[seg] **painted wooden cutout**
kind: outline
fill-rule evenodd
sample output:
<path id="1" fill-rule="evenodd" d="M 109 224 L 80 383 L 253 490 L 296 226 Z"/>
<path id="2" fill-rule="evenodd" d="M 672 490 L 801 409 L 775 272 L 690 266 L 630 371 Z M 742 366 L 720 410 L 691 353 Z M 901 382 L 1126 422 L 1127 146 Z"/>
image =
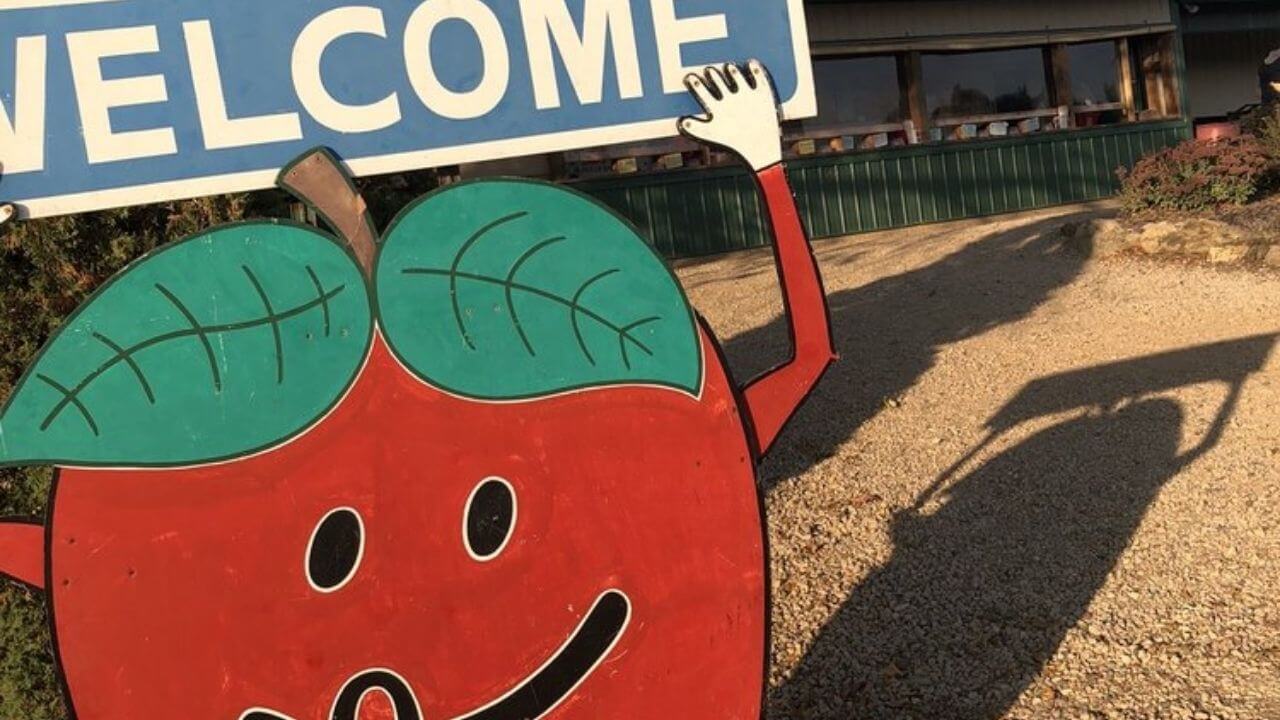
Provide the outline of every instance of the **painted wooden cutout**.
<path id="1" fill-rule="evenodd" d="M 58 464 L 47 527 L 16 521 L 0 524 L 0 571 L 47 594 L 58 663 L 74 714 L 83 720 L 175 717 L 226 720 L 623 718 L 751 718 L 760 716 L 767 647 L 767 557 L 755 466 L 833 358 L 823 289 L 780 162 L 778 116 L 767 71 L 753 62 L 688 79 L 707 114 L 681 122 L 684 133 L 734 149 L 755 171 L 777 237 L 776 254 L 795 346 L 792 359 L 740 391 L 728 375 L 716 340 L 694 313 L 674 276 L 628 223 L 601 205 L 564 187 L 522 180 L 487 180 L 443 188 L 405 209 L 379 241 L 359 196 L 330 154 L 313 152 L 282 172 L 280 184 L 310 202 L 342 238 L 285 222 L 267 221 L 219 227 L 165 248 L 126 269 L 85 303 L 41 353 L 0 416 L 0 464 Z"/>

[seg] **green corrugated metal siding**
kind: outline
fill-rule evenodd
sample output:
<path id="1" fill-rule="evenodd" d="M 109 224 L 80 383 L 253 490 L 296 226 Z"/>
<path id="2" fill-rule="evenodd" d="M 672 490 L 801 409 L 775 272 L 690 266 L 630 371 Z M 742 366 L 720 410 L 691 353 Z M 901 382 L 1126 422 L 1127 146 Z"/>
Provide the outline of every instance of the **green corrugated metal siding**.
<path id="1" fill-rule="evenodd" d="M 1111 196 L 1117 190 L 1116 167 L 1130 166 L 1141 156 L 1190 137 L 1189 125 L 1182 121 L 1128 125 L 1028 137 L 923 146 L 793 160 L 788 165 L 801 214 L 813 237 L 819 238 L 1038 208 Z M 658 250 L 669 257 L 692 257 L 768 245 L 768 236 L 753 181 L 738 169 L 714 169 L 582 182 L 577 187 L 605 201 L 634 222 Z"/>

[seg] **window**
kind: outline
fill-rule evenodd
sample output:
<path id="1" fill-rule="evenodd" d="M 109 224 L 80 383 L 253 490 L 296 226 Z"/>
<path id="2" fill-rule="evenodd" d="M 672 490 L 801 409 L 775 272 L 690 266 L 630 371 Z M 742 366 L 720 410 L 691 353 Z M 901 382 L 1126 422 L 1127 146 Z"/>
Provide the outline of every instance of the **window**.
<path id="1" fill-rule="evenodd" d="M 816 81 L 819 117 L 802 122 L 804 131 L 821 129 L 877 125 L 902 122 L 901 101 L 896 58 L 892 56 L 820 59 L 813 63 Z"/>
<path id="2" fill-rule="evenodd" d="M 923 79 L 927 105 L 933 119 L 944 119 L 997 114 L 1017 113 L 1050 107 L 1043 54 L 1040 48 L 1019 49 L 953 54 L 923 55 Z"/>
<path id="3" fill-rule="evenodd" d="M 814 74 L 818 116 L 783 124 L 785 158 L 888 148 L 925 143 L 1030 135 L 1126 122 L 1178 117 L 1183 103 L 1177 78 L 1175 33 L 1137 35 L 1070 44 L 1043 37 L 1029 47 L 975 50 L 928 51 L 905 48 L 893 54 L 815 57 Z M 674 138 L 566 153 L 559 171 L 569 178 L 668 171 L 737 163 L 731 154 L 684 139 Z"/>
<path id="4" fill-rule="evenodd" d="M 1077 106 L 1093 106 L 1120 103 L 1116 42 L 1106 41 L 1069 46 L 1067 50 L 1072 87 L 1073 104 Z"/>

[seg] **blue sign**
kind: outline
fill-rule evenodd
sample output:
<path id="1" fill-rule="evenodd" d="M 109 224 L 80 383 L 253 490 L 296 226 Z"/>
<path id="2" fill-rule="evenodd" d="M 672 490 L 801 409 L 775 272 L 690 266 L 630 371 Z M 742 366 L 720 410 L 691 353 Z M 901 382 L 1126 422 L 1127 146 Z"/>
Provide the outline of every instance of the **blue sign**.
<path id="1" fill-rule="evenodd" d="M 331 147 L 358 176 L 651 139 L 675 134 L 677 117 L 699 111 L 681 83 L 686 74 L 705 65 L 758 58 L 771 70 L 788 119 L 812 116 L 816 108 L 802 0 L 363 0 L 77 0 L 0 0 L 0 200 L 18 203 L 25 216 L 35 217 L 267 187 L 286 162 L 315 145 Z"/>

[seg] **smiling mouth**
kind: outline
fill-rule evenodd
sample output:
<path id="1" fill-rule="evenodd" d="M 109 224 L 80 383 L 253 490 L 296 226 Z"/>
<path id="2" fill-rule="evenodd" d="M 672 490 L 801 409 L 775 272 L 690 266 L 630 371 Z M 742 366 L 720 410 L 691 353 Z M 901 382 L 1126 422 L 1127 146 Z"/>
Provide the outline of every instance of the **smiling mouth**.
<path id="1" fill-rule="evenodd" d="M 543 717 L 568 698 L 604 660 L 616 645 L 631 619 L 631 603 L 625 593 L 610 589 L 598 597 L 589 613 L 555 654 L 526 679 L 504 695 L 477 710 L 456 717 L 451 720 L 536 720 Z M 394 701 L 396 720 L 423 720 L 417 701 L 407 683 L 399 676 L 389 670 L 375 669 L 361 672 L 346 683 L 335 702 L 331 716 L 335 720 L 356 720 L 363 696 L 374 690 L 382 690 Z M 262 708 L 253 708 L 242 713 L 239 720 L 293 720 L 289 716 Z"/>
<path id="2" fill-rule="evenodd" d="M 583 622 L 554 656 L 530 677 L 504 696 L 484 707 L 454 720 L 520 720 L 540 718 L 558 705 L 574 691 L 604 659 L 616 644 L 630 619 L 631 607 L 629 599 L 620 591 L 612 590 L 601 595 Z"/>

